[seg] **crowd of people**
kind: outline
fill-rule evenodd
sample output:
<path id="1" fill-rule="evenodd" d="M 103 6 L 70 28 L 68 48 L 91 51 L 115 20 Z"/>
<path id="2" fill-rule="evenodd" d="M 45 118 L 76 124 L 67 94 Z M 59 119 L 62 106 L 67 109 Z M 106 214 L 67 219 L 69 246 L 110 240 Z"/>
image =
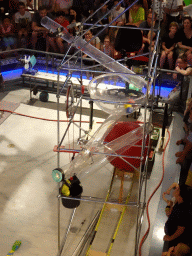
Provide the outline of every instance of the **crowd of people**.
<path id="1" fill-rule="evenodd" d="M 163 239 L 165 241 L 162 256 L 168 256 L 173 255 L 177 256 L 186 255 L 191 256 L 192 250 L 192 240 L 191 236 L 192 220 L 192 97 L 187 102 L 186 109 L 184 113 L 183 123 L 183 127 L 185 131 L 185 136 L 175 143 L 178 145 L 183 145 L 183 150 L 175 154 L 177 158 L 176 163 L 179 163 L 181 165 L 179 183 L 174 183 L 162 194 L 163 198 L 167 205 L 165 209 L 165 212 L 168 218 L 166 222 L 164 227 L 165 235 Z M 171 194 L 172 191 L 172 198 L 168 200 L 166 196 Z"/>
<path id="2" fill-rule="evenodd" d="M 191 236 L 192 220 L 192 100 L 191 95 L 187 98 L 184 114 L 182 127 L 183 127 L 185 133 L 184 137 L 177 141 L 175 145 L 182 145 L 182 150 L 177 152 L 175 155 L 176 157 L 176 163 L 180 165 L 180 175 L 178 183 L 173 183 L 162 195 L 163 199 L 166 203 L 165 212 L 168 218 L 165 224 L 164 229 L 165 234 L 163 240 L 164 240 L 164 244 L 162 256 L 180 256 L 184 255 L 191 256 L 192 254 L 192 240 Z M 172 76 L 176 76 L 180 75 L 182 78 L 180 86 L 185 91 L 185 82 L 183 78 L 192 75 L 192 67 L 188 65 L 188 61 L 187 54 L 183 54 L 178 57 L 177 61 L 176 70 L 180 74 L 175 74 Z M 166 198 L 171 194 L 171 198 Z"/>

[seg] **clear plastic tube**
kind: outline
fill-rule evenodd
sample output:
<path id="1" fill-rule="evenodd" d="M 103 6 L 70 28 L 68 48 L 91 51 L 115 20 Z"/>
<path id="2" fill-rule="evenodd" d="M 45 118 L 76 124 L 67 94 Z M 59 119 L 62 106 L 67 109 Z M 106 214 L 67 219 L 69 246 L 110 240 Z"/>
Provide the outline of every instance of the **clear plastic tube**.
<path id="1" fill-rule="evenodd" d="M 93 59 L 100 63 L 101 64 L 109 70 L 117 73 L 127 81 L 132 84 L 136 87 L 140 89 L 141 89 L 146 86 L 146 82 L 142 77 L 138 76 L 135 75 L 135 73 L 126 67 L 107 55 L 99 50 L 95 47 L 88 43 L 81 37 L 76 38 L 71 35 L 68 31 L 59 24 L 53 20 L 46 16 L 46 17 L 42 18 L 41 23 L 41 25 L 48 29 L 49 30 L 54 33 L 57 32 L 58 28 L 60 28 L 64 29 L 60 35 L 63 39 L 69 43 L 73 43 L 76 48 L 80 49 Z"/>
<path id="2" fill-rule="evenodd" d="M 139 140 L 143 139 L 143 125 L 141 125 L 137 128 L 129 132 L 106 144 L 104 142 L 105 137 L 110 131 L 113 127 L 117 120 L 117 114 L 108 118 L 101 126 L 96 132 L 91 139 L 79 154 L 75 158 L 65 172 L 65 175 L 71 177 L 75 172 L 80 179 L 85 175 L 90 174 L 100 169 L 108 163 L 112 161 L 119 155 L 123 155 L 125 151 L 126 151 L 131 147 L 135 145 Z M 149 133 L 150 128 L 147 124 L 146 132 Z"/>

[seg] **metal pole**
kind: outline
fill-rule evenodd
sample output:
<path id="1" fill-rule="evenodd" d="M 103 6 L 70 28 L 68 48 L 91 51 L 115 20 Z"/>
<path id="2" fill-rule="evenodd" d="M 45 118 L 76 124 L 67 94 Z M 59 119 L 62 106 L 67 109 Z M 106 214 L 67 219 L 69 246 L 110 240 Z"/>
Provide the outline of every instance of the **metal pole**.
<path id="1" fill-rule="evenodd" d="M 93 101 L 91 101 L 93 100 L 89 101 L 90 107 L 90 120 L 89 129 L 92 129 L 93 127 Z"/>
<path id="2" fill-rule="evenodd" d="M 59 111 L 60 111 L 59 106 L 59 100 L 60 96 L 59 89 L 59 76 L 60 70 L 58 70 L 57 79 L 57 96 L 56 94 L 57 100 L 57 145 L 59 144 L 60 138 L 60 126 L 59 122 L 60 118 Z M 60 201 L 58 198 L 58 252 L 60 252 Z M 60 154 L 61 153 L 57 152 L 57 166 L 59 169 L 60 165 Z M 60 183 L 58 183 L 58 190 L 59 192 L 60 184 Z"/>
<path id="3" fill-rule="evenodd" d="M 68 227 L 65 235 L 63 241 L 62 241 L 60 250 L 57 255 L 58 256 L 60 256 L 62 252 L 67 239 L 67 236 L 70 230 L 71 226 L 74 216 L 75 216 L 76 208 L 74 208 L 73 212 L 72 212 Z"/>
<path id="4" fill-rule="evenodd" d="M 92 227 L 93 229 L 96 224 L 99 217 L 100 211 L 98 211 L 95 216 L 94 218 L 87 229 L 85 233 L 82 237 L 80 241 L 72 255 L 73 256 L 78 255 L 76 254 L 78 251 L 79 250 L 81 249 L 79 248 L 84 246 L 87 241 L 88 240 L 87 238 L 87 236 L 89 232 L 91 229 Z M 83 248 L 80 250 L 82 251 Z M 85 239 L 86 239 L 87 239 L 86 241 Z M 84 245 L 83 243 L 84 241 Z"/>
<path id="5" fill-rule="evenodd" d="M 142 149 L 141 159 L 140 170 L 139 189 L 138 202 L 137 200 L 139 207 L 138 206 L 137 220 L 136 227 L 135 246 L 135 256 L 137 256 L 138 250 L 139 241 L 141 225 L 141 222 L 140 222 L 142 215 L 140 216 L 141 195 L 142 191 L 143 181 L 145 181 L 144 188 L 144 206 L 145 208 L 146 193 L 147 183 L 147 179 L 146 175 L 144 178 L 144 173 L 142 173 L 142 163 L 145 146 L 146 140 L 146 135 L 145 137 L 146 129 L 146 123 L 147 107 L 149 99 L 148 96 L 149 96 L 149 92 L 155 71 L 152 73 L 152 78 L 150 75 L 152 70 L 153 62 L 156 52 L 157 44 L 158 46 L 159 36 L 160 32 L 157 33 L 157 36 L 155 44 L 153 51 L 153 55 L 151 51 L 152 42 L 152 38 L 154 27 L 153 21 L 154 19 L 154 6 L 153 4 L 152 17 L 151 36 L 150 50 L 149 54 L 148 71 L 148 79 L 147 88 L 145 105 L 144 116 L 143 138 Z M 156 60 L 155 67 L 157 64 L 157 58 Z M 149 78 L 151 78 L 150 82 L 149 79 Z"/>
<path id="6" fill-rule="evenodd" d="M 58 149 L 60 147 L 65 137 L 70 126 L 73 121 L 74 116 L 78 106 L 80 102 L 82 97 L 81 96 L 78 102 L 75 110 L 72 117 L 71 118 L 65 132 L 60 142 L 58 140 Z"/>

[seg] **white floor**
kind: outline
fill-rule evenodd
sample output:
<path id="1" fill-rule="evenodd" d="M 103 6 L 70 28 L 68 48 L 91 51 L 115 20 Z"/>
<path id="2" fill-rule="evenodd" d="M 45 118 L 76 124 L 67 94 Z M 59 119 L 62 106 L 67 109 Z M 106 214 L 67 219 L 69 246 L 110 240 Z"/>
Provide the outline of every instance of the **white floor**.
<path id="1" fill-rule="evenodd" d="M 0 239 L 0 255 L 6 255 L 11 248 L 15 240 L 21 240 L 22 246 L 16 251 L 14 255 L 33 255 L 37 256 L 42 255 L 50 256 L 57 255 L 58 241 L 58 201 L 57 197 L 58 191 L 58 186 L 53 180 L 51 174 L 53 169 L 57 167 L 57 153 L 53 152 L 53 148 L 57 143 L 57 123 L 54 121 L 45 121 L 28 117 L 15 115 L 11 115 L 0 125 L 0 178 L 0 198 L 1 202 L 0 209 L 0 222 L 1 226 Z M 29 91 L 24 89 L 12 91 L 3 98 L 4 101 L 19 102 L 20 106 L 15 111 L 25 115 L 56 120 L 57 118 L 56 103 L 56 96 L 50 94 L 49 103 L 36 102 L 33 106 L 27 104 L 29 99 Z M 72 255 L 74 249 L 88 226 L 91 219 L 100 208 L 99 204 L 84 202 L 77 209 L 75 217 L 66 242 L 64 251 L 62 255 Z M 112 250 L 111 255 L 126 255 L 133 256 L 134 252 L 136 213 L 134 208 L 128 207 L 118 236 L 117 241 Z M 83 180 L 84 195 L 89 196 L 95 196 L 104 199 L 108 190 L 112 173 L 112 167 L 110 164 Z M 105 230 L 100 232 L 99 236 L 93 245 L 93 249 L 101 251 L 105 250 L 109 243 L 101 234 L 106 234 L 106 229 L 114 229 L 111 224 L 118 213 L 115 209 L 111 209 L 104 213 Z M 152 225 L 148 240 L 143 248 L 143 256 L 149 255 L 150 242 L 153 232 L 153 227 L 158 205 L 161 195 L 161 187 L 152 199 L 150 211 Z M 162 173 L 161 160 L 162 162 L 162 154 L 156 153 L 156 167 L 148 183 L 147 196 L 148 198 L 160 180 Z M 64 236 L 73 210 L 64 208 L 61 204 L 61 240 Z M 78 127 L 71 127 L 75 129 L 70 129 L 70 135 L 66 137 L 66 143 L 79 137 Z M 72 155 L 62 153 L 60 158 L 62 167 L 69 163 Z M 104 118 L 94 117 L 95 123 L 95 130 L 101 125 L 97 122 L 104 122 Z M 144 219 L 141 235 L 145 233 L 147 226 L 146 220 Z M 67 123 L 63 122 L 61 125 L 61 135 L 64 133 Z M 66 120 L 65 111 L 60 112 L 62 120 Z M 119 179 L 116 177 L 115 186 L 119 187 Z M 88 130 L 90 125 L 87 122 L 83 127 Z M 89 116 L 84 115 L 83 120 L 89 121 Z M 89 108 L 88 102 L 84 102 L 84 107 Z M 129 187 L 130 182 L 128 177 L 127 183 Z M 116 191 L 114 186 L 113 194 Z M 79 119 L 77 114 L 75 119 Z M 65 102 L 64 96 L 62 101 Z"/>

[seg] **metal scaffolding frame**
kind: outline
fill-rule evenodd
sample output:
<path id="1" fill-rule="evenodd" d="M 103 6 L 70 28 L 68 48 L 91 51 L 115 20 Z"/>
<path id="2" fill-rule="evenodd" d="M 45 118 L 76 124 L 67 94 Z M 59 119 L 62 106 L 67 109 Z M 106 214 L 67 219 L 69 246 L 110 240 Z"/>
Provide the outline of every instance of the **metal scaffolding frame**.
<path id="1" fill-rule="evenodd" d="M 138 202 L 128 204 L 123 206 L 131 205 L 138 208 L 137 221 L 136 233 L 135 242 L 135 256 L 139 255 L 138 254 L 138 250 L 140 238 L 140 234 L 142 223 L 142 221 L 146 205 L 146 200 L 147 178 L 147 168 L 148 156 L 145 162 L 144 168 L 141 172 L 142 164 L 140 166 L 139 192 Z M 156 78 L 156 71 L 158 59 L 158 47 L 159 37 L 160 31 L 158 31 L 154 48 L 153 52 L 149 51 L 149 58 L 147 80 L 147 86 L 146 99 L 144 109 L 144 118 L 143 135 L 144 133 L 142 148 L 141 161 L 143 158 L 144 151 L 147 135 L 146 131 L 147 117 L 146 117 L 149 98 L 149 91 L 151 86 L 154 82 Z M 74 218 L 75 210 L 73 212 L 64 238 L 61 242 L 61 235 L 60 226 L 61 222 L 60 218 L 61 202 L 61 198 L 67 198 L 59 194 L 58 197 L 58 251 L 57 256 L 61 255 L 62 253 L 73 218 Z M 57 140 L 58 149 L 60 147 L 66 134 L 66 131 L 61 141 L 60 136 L 60 121 L 59 108 L 60 102 L 59 100 L 60 96 L 59 75 L 60 67 L 58 70 L 57 99 L 57 115 L 58 123 L 57 127 L 58 141 Z M 94 218 L 87 231 L 75 251 L 73 255 L 81 255 L 75 253 L 84 245 L 84 239 L 87 239 L 87 235 L 95 226 L 98 219 L 98 213 Z M 60 151 L 58 150 L 57 155 L 57 167 L 60 168 Z M 96 200 L 93 198 L 81 198 L 80 201 L 86 201 L 90 202 Z M 102 19 L 100 19 L 82 34 L 81 36 L 82 38 L 86 31 L 96 26 L 101 26 L 96 24 Z M 61 62 L 61 66 L 66 63 L 69 59 L 65 60 L 66 55 Z M 106 27 L 105 27 L 93 37 L 92 40 L 102 32 Z M 127 11 L 131 6 L 137 2 L 136 0 L 132 5 L 125 9 L 121 15 Z M 97 199 L 96 201 L 99 203 L 106 203 L 102 200 Z M 70 119 L 69 126 L 73 121 L 74 115 Z M 152 110 L 149 120 L 152 124 Z M 154 9 L 153 7 L 152 15 L 152 19 L 154 19 Z M 153 24 L 151 30 L 152 31 L 151 36 L 152 36 L 154 29 Z M 87 68 L 86 71 L 92 72 L 92 69 Z M 81 106 L 82 97 L 80 97 L 79 102 Z M 73 67 L 69 72 L 69 74 L 74 71 Z M 103 7 L 101 6 L 96 12 L 91 15 L 92 16 L 100 9 Z M 112 21 L 109 25 L 110 26 L 120 15 L 116 19 Z M 92 67 L 93 68 L 100 66 L 100 64 Z M 82 47 L 77 51 L 77 53 L 81 51 Z M 60 188 L 60 184 L 58 184 L 58 192 Z M 111 0 L 107 0 L 103 5 L 110 1 Z M 152 97 L 154 96 L 154 88 L 153 90 Z M 75 54 L 70 57 L 71 59 Z M 73 44 L 72 42 L 71 46 L 72 48 Z M 78 200 L 75 197 L 74 200 Z M 121 0 L 119 4 L 123 1 Z M 153 105 L 151 107 L 153 110 Z M 65 84 L 62 86 L 65 87 Z M 89 41 L 87 44 L 91 42 Z M 81 121 L 80 126 L 81 128 Z M 151 50 L 151 44 L 150 47 Z"/>
<path id="2" fill-rule="evenodd" d="M 142 151 L 140 161 L 142 163 L 147 136 L 149 134 L 147 131 L 147 125 L 152 123 L 153 103 L 151 106 L 152 110 L 150 113 L 149 121 L 147 121 L 147 108 L 149 104 L 149 92 L 152 85 L 155 83 L 158 58 L 158 48 L 160 29 L 157 32 L 156 40 L 153 52 L 149 51 L 148 73 L 146 78 L 147 82 L 147 86 L 146 97 L 144 108 L 144 117 L 143 134 Z M 125 207 L 129 206 L 138 208 L 137 218 L 135 240 L 135 256 L 139 255 L 138 254 L 138 250 L 140 239 L 140 233 L 142 225 L 142 221 L 146 205 L 147 174 L 147 169 L 148 155 L 145 160 L 144 169 L 140 163 L 140 175 L 138 193 L 138 198 L 137 202 L 133 202 L 124 204 L 118 204 Z M 70 46 L 69 50 L 65 55 L 59 66 L 57 76 L 57 91 L 56 95 L 57 99 L 57 144 L 58 148 L 57 155 L 57 168 L 60 168 L 60 147 L 71 124 L 75 115 L 75 109 L 73 114 L 70 118 L 69 124 L 62 138 L 60 138 L 60 99 L 61 93 L 67 85 L 68 80 L 70 80 L 72 73 L 77 70 L 75 67 L 69 67 L 68 74 L 65 81 L 61 87 L 60 79 L 60 75 L 61 67 L 67 63 L 71 59 L 76 58 L 76 54 L 81 53 L 82 48 L 86 46 L 81 47 L 77 52 L 70 57 L 66 58 L 70 49 L 74 46 L 75 41 L 73 41 Z M 61 223 L 61 199 L 64 198 L 69 199 L 63 196 L 59 193 L 58 198 L 58 249 L 57 256 L 61 255 L 74 217 L 76 209 L 73 210 L 64 238 L 63 238 L 61 242 L 61 233 L 60 229 Z M 97 213 L 90 224 L 84 236 L 81 240 L 74 252 L 73 255 L 82 255 L 77 253 L 81 253 L 86 240 L 90 237 L 98 220 L 100 212 Z M 87 197 L 80 198 L 72 198 L 73 200 L 77 200 L 89 202 L 95 202 L 99 204 L 114 204 L 110 202 L 103 201 L 103 199 Z M 89 44 L 91 40 L 93 40 L 107 27 L 111 27 L 112 23 L 116 20 L 131 7 L 139 0 L 137 0 L 127 8 L 107 26 L 104 27 L 88 42 L 85 44 Z M 85 33 L 92 28 L 97 27 L 103 27 L 97 23 L 105 17 L 104 16 L 94 24 L 86 24 L 91 26 L 79 36 L 74 40 L 76 40 L 80 37 L 82 38 Z M 84 71 L 93 72 L 100 72 L 102 71 L 97 71 L 87 68 L 83 68 L 81 64 L 81 72 L 80 81 L 82 87 L 82 74 Z M 76 105 L 76 109 L 80 104 L 80 110 L 82 107 L 82 102 L 83 96 L 81 95 Z M 81 136 L 81 131 L 83 130 L 81 126 L 81 121 L 82 112 L 80 112 L 79 139 Z M 108 0 L 88 18 L 85 22 L 91 17 L 99 10 L 110 0 Z M 126 156 L 115 154 L 117 153 L 111 152 L 117 157 L 124 157 Z M 151 32 L 151 38 L 155 28 L 152 25 Z M 154 19 L 154 9 L 153 7 L 152 15 L 152 19 Z M 97 64 L 99 65 L 92 66 L 92 68 L 96 68 L 102 64 Z M 60 190 L 60 183 L 58 183 L 58 193 Z M 152 98 L 154 97 L 154 89 L 153 87 Z M 114 73 L 105 71 L 101 73 Z M 117 4 L 120 4 L 124 1 L 122 0 Z M 26 49 L 21 49 L 18 51 L 22 51 Z M 140 56 L 144 56 L 147 54 L 143 54 Z M 117 61 L 125 61 L 123 59 Z M 106 15 L 107 15 L 111 12 L 109 11 Z M 134 58 L 131 57 L 127 59 Z M 11 51 L 14 52 L 15 50 Z M 149 146 L 148 151 L 149 153 Z M 151 50 L 151 44 L 150 47 Z"/>

